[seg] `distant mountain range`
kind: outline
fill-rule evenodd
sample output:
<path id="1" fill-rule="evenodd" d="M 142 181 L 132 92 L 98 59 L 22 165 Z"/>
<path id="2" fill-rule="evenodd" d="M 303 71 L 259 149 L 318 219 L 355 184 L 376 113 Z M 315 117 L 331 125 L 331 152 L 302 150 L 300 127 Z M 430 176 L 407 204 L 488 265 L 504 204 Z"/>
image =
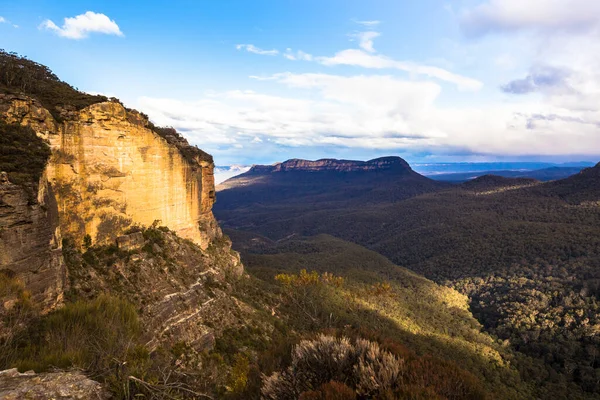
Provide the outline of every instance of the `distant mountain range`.
<path id="1" fill-rule="evenodd" d="M 565 168 L 582 168 L 594 166 L 595 162 L 585 161 L 561 163 L 535 162 L 467 162 L 445 163 L 417 163 L 411 164 L 414 170 L 426 176 L 431 176 L 443 174 L 462 173 L 472 173 L 477 176 L 488 173 L 502 171 L 517 171 L 524 172 L 545 169 L 554 167 Z"/>
<path id="2" fill-rule="evenodd" d="M 485 175 L 492 175 L 510 178 L 526 178 L 535 179 L 541 181 L 546 181 L 563 179 L 578 173 L 586 167 L 557 167 L 552 167 L 534 170 L 529 170 L 525 171 L 521 170 L 499 170 L 481 171 L 454 173 L 429 175 L 430 178 L 441 181 L 459 183 L 467 181 Z"/>
<path id="3" fill-rule="evenodd" d="M 507 177 L 519 177 L 536 179 L 542 181 L 562 179 L 580 172 L 584 168 L 594 166 L 593 162 L 581 161 L 583 162 L 559 163 L 561 164 L 534 162 L 492 162 L 470 163 L 461 162 L 453 163 L 417 163 L 412 166 L 415 171 L 432 179 L 446 182 L 459 183 L 485 175 L 495 175 Z M 277 163 L 270 166 L 257 165 L 253 166 L 241 165 L 215 166 L 215 183 L 219 184 L 231 178 L 246 172 L 253 168 L 268 168 L 283 164 Z"/>

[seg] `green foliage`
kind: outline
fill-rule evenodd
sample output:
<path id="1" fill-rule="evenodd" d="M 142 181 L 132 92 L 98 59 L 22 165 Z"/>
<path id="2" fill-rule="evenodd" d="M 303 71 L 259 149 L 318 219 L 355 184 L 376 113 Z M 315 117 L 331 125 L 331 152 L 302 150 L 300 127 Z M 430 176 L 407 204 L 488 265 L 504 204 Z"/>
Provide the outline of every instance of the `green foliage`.
<path id="1" fill-rule="evenodd" d="M 598 359 L 600 344 L 600 302 L 598 298 L 600 283 L 598 272 L 599 265 L 582 259 L 556 265 L 541 262 L 537 264 L 515 264 L 509 269 L 502 270 L 483 278 L 466 278 L 456 281 L 455 287 L 469 295 L 474 315 L 485 322 L 487 328 L 504 342 L 524 353 L 544 360 L 549 367 L 567 376 L 587 391 L 600 393 L 600 366 Z M 576 271 L 575 275 L 565 271 Z"/>
<path id="2" fill-rule="evenodd" d="M 229 392 L 235 394 L 241 393 L 245 390 L 248 383 L 248 376 L 250 372 L 250 364 L 248 359 L 244 354 L 238 353 L 235 357 L 228 379 L 227 387 Z"/>
<path id="3" fill-rule="evenodd" d="M 60 109 L 71 107 L 77 110 L 84 108 L 92 104 L 109 100 L 105 96 L 91 95 L 81 92 L 62 81 L 47 67 L 30 60 L 15 53 L 5 51 L 0 49 L 0 91 L 10 93 L 22 93 L 30 96 L 40 101 L 58 121 L 62 120 Z"/>
<path id="4" fill-rule="evenodd" d="M 15 124 L 11 125 L 0 121 L 0 170 L 8 173 L 10 182 L 30 187 L 37 184 L 44 170 L 51 153 L 50 148 L 44 140 L 38 137 L 31 128 Z"/>
<path id="5" fill-rule="evenodd" d="M 16 339 L 23 330 L 37 316 L 38 311 L 31 299 L 31 293 L 25 289 L 24 283 L 9 269 L 0 270 L 0 304 L 3 304 L 0 308 L 0 364 L 17 357 L 19 350 L 15 344 Z"/>
<path id="6" fill-rule="evenodd" d="M 88 234 L 87 233 L 84 237 L 83 242 L 83 246 L 85 249 L 89 249 L 92 245 L 92 239 L 90 235 Z"/>
<path id="7" fill-rule="evenodd" d="M 299 274 L 279 274 L 275 276 L 275 280 L 290 289 L 294 288 L 296 289 L 308 286 L 329 285 L 340 288 L 344 282 L 344 277 L 337 277 L 332 274 L 327 272 L 320 274 L 316 271 L 307 272 L 307 269 L 302 269 Z"/>
<path id="8" fill-rule="evenodd" d="M 249 272 L 264 279 L 247 281 L 257 286 L 252 290 L 239 284 L 234 291 L 246 301 L 262 301 L 266 308 L 284 323 L 283 339 L 270 343 L 268 350 L 261 350 L 256 363 L 262 373 L 267 375 L 286 369 L 290 364 L 291 347 L 303 338 L 312 337 L 318 332 L 349 337 L 353 340 L 365 338 L 378 343 L 382 348 L 415 365 L 413 370 L 419 372 L 430 385 L 438 385 L 438 394 L 444 391 L 442 381 L 449 387 L 474 380 L 493 398 L 531 398 L 530 390 L 511 365 L 515 357 L 509 350 L 495 343 L 493 339 L 480 331 L 481 327 L 467 310 L 467 298 L 453 290 L 438 285 L 405 269 L 396 266 L 380 255 L 359 246 L 325 235 L 309 238 L 294 238 L 269 244 L 249 238 L 238 240 L 237 232 L 230 231 L 235 244 L 244 248 L 243 261 Z M 436 398 L 429 389 L 414 385 L 402 388 L 409 398 Z M 343 277 L 343 285 L 328 285 L 321 282 L 321 276 Z M 417 355 L 430 355 L 430 364 Z M 309 266 L 317 272 L 301 272 Z M 455 377 L 451 371 L 458 371 Z"/>
<path id="9" fill-rule="evenodd" d="M 92 300 L 67 303 L 64 307 L 21 326 L 21 330 L 10 339 L 8 345 L 0 347 L 12 350 L 0 352 L 0 365 L 2 369 L 16 367 L 21 371 L 33 370 L 37 372 L 50 371 L 56 369 L 81 369 L 92 378 L 104 383 L 116 399 L 152 398 L 157 399 L 178 399 L 195 392 L 191 391 L 187 382 L 173 380 L 169 371 L 176 368 L 173 358 L 159 348 L 152 353 L 145 347 L 141 324 L 134 306 L 126 301 L 106 295 L 101 295 Z"/>
<path id="10" fill-rule="evenodd" d="M 195 146 L 191 146 L 184 137 L 180 134 L 172 127 L 159 127 L 149 122 L 149 126 L 152 130 L 169 143 L 177 147 L 184 158 L 194 165 L 199 161 L 204 161 L 213 162 L 212 156 Z"/>

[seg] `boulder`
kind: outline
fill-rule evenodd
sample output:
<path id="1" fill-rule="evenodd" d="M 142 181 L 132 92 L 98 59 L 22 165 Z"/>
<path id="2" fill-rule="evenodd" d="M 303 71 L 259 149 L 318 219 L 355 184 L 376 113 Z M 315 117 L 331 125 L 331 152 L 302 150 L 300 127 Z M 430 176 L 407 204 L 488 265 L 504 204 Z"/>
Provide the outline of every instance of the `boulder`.
<path id="1" fill-rule="evenodd" d="M 11 369 L 0 372 L 0 399 L 9 400 L 22 400 L 29 399 L 33 400 L 58 399 L 104 400 L 111 398 L 107 390 L 99 383 L 88 378 L 79 371 L 43 373 L 37 374 L 33 372 L 20 373 L 15 369 Z"/>

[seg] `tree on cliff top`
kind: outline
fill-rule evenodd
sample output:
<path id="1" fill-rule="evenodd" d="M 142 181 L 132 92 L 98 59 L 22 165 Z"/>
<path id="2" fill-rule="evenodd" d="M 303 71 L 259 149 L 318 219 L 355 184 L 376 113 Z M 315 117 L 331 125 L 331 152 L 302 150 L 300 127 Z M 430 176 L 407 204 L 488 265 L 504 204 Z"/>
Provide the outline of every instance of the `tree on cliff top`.
<path id="1" fill-rule="evenodd" d="M 107 101 L 106 96 L 86 94 L 74 88 L 61 80 L 47 67 L 14 53 L 0 49 L 0 93 L 23 94 L 36 98 L 44 107 L 48 109 L 57 120 L 61 120 L 59 107 L 72 107 L 78 110 L 99 102 Z"/>

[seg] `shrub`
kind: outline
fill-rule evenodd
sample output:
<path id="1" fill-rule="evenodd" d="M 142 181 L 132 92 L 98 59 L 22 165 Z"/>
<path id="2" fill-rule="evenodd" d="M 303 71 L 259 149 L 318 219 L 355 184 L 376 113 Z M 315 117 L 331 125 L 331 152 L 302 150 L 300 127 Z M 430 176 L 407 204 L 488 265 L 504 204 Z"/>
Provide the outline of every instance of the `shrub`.
<path id="1" fill-rule="evenodd" d="M 264 379 L 262 393 L 265 399 L 295 399 L 300 398 L 305 400 L 330 399 L 411 399 L 415 400 L 428 399 L 460 399 L 477 400 L 486 399 L 487 395 L 477 378 L 451 363 L 429 357 L 419 357 L 402 350 L 402 355 L 398 355 L 381 347 L 378 343 L 361 338 L 351 339 L 344 337 L 337 338 L 333 336 L 320 335 L 316 340 L 302 340 L 293 350 L 290 365 L 282 371 L 276 372 Z M 335 393 L 339 393 L 342 397 L 335 397 Z"/>
<path id="2" fill-rule="evenodd" d="M 317 390 L 313 391 L 309 391 L 305 392 L 300 395 L 299 400 L 355 400 L 357 397 L 355 391 L 349 387 L 339 382 L 331 381 L 331 382 L 321 385 Z"/>
<path id="3" fill-rule="evenodd" d="M 0 369 L 17 356 L 18 350 L 15 345 L 15 340 L 22 335 L 26 327 L 36 315 L 38 311 L 31 300 L 31 293 L 25 289 L 25 286 L 12 270 L 5 269 L 0 271 Z"/>
<path id="4" fill-rule="evenodd" d="M 248 375 L 250 371 L 250 364 L 248 358 L 244 355 L 239 353 L 234 357 L 234 361 L 232 369 L 229 375 L 227 386 L 228 391 L 234 394 L 238 394 L 243 392 L 246 388 L 248 381 Z"/>
<path id="5" fill-rule="evenodd" d="M 31 337 L 28 343 L 24 343 L 20 357 L 15 363 L 21 371 L 32 369 L 39 372 L 55 368 L 63 368 L 76 367 L 88 370 L 95 375 L 102 375 L 109 371 L 115 360 L 124 360 L 128 351 L 133 345 L 141 331 L 136 311 L 133 305 L 123 300 L 105 295 L 101 295 L 93 301 L 80 301 L 70 304 L 46 316 L 30 329 Z"/>
<path id="6" fill-rule="evenodd" d="M 262 390 L 263 396 L 268 399 L 297 399 L 302 393 L 312 391 L 332 381 L 340 382 L 354 389 L 357 394 L 368 397 L 374 397 L 388 389 L 394 389 L 400 382 L 399 376 L 404 367 L 403 361 L 388 352 L 382 351 L 376 343 L 365 340 L 358 340 L 352 343 L 346 338 L 338 338 L 322 335 L 315 340 L 305 340 L 301 342 L 294 348 L 291 365 L 285 371 L 277 372 L 265 379 Z"/>
<path id="7" fill-rule="evenodd" d="M 299 274 L 279 274 L 275 276 L 275 280 L 283 286 L 282 296 L 285 304 L 295 310 L 291 312 L 296 315 L 296 319 L 303 320 L 300 324 L 305 328 L 315 328 L 321 325 L 329 326 L 332 322 L 330 318 L 332 314 L 323 305 L 328 302 L 324 299 L 328 296 L 344 285 L 344 278 L 326 272 L 320 275 L 317 271 L 308 272 L 303 268 Z"/>
<path id="8" fill-rule="evenodd" d="M 83 239 L 83 246 L 85 249 L 89 249 L 92 245 L 92 239 L 90 235 L 88 234 L 86 234 Z"/>

